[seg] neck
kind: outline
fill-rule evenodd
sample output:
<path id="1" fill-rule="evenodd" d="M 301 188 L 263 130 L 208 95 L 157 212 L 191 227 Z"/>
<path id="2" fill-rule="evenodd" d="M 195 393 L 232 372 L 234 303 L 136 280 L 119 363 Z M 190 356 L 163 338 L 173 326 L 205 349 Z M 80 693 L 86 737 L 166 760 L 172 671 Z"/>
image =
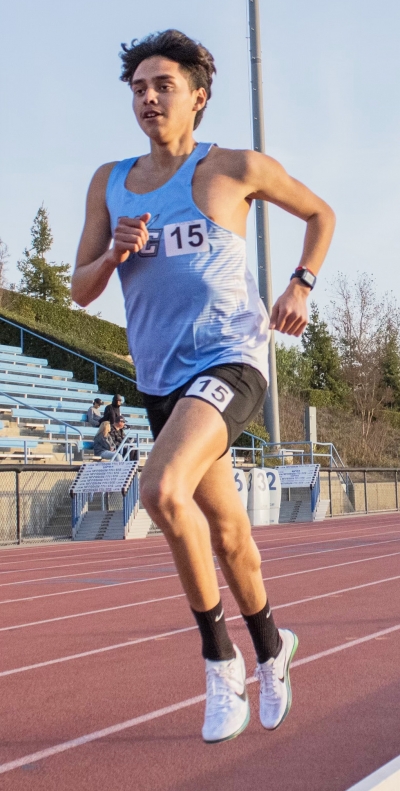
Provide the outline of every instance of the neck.
<path id="1" fill-rule="evenodd" d="M 149 157 L 152 163 L 156 168 L 163 169 L 179 168 L 182 163 L 190 156 L 196 145 L 192 132 L 191 132 L 173 140 L 163 142 L 150 140 L 151 150 Z"/>

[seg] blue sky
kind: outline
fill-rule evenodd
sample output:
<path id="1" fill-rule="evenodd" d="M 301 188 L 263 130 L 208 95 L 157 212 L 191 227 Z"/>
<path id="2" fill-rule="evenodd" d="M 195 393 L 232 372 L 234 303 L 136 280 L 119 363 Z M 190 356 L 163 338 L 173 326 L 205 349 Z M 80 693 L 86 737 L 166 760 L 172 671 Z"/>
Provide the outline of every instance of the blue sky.
<path id="1" fill-rule="evenodd" d="M 0 236 L 9 246 L 8 279 L 12 282 L 19 279 L 15 264 L 29 242 L 33 217 L 43 201 L 49 211 L 54 240 L 50 260 L 73 263 L 82 227 L 86 190 L 93 172 L 101 163 L 148 152 L 148 142 L 136 125 L 131 108 L 130 90 L 120 80 L 119 43 L 170 27 L 179 28 L 208 47 L 214 55 L 218 71 L 211 100 L 196 138 L 235 148 L 251 147 L 246 0 L 148 0 L 144 3 L 121 0 L 68 0 L 63 4 L 48 0 L 2 0 L 0 8 L 2 43 L 0 50 L 1 161 Z M 322 308 L 329 296 L 329 287 L 337 272 L 367 271 L 376 277 L 378 290 L 399 293 L 400 117 L 399 89 L 400 79 L 400 4 L 394 0 L 336 0 L 328 3 L 317 0 L 282 0 L 278 3 L 260 0 L 267 152 L 332 205 L 337 215 L 337 231 L 314 297 Z M 304 226 L 299 221 L 272 206 L 270 213 L 274 295 L 282 292 L 300 256 Z M 105 294 L 90 306 L 89 311 L 124 325 L 122 300 L 116 276 Z M 255 268 L 253 221 L 250 217 L 248 251 L 251 268 Z"/>

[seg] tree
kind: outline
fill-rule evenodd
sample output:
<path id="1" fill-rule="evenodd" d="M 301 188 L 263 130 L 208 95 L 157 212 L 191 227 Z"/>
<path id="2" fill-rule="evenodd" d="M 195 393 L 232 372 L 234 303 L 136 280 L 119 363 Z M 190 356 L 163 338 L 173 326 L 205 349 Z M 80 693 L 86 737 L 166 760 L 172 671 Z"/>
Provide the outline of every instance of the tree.
<path id="1" fill-rule="evenodd" d="M 388 388 L 388 392 L 386 401 L 387 405 L 396 410 L 400 410 L 400 355 L 399 340 L 395 333 L 390 333 L 387 339 L 383 350 L 382 363 L 382 375 L 383 387 Z"/>
<path id="2" fill-rule="evenodd" d="M 8 248 L 4 241 L 0 237 L 0 288 L 5 288 L 7 283 L 5 275 L 6 269 L 6 265 L 9 257 Z"/>
<path id="3" fill-rule="evenodd" d="M 342 402 L 346 395 L 347 389 L 343 379 L 341 368 L 340 356 L 334 340 L 328 329 L 327 323 L 320 318 L 318 308 L 315 302 L 312 303 L 309 323 L 302 336 L 303 355 L 308 364 L 310 373 L 309 380 L 309 387 L 311 391 L 326 391 L 328 403 Z"/>
<path id="4" fill-rule="evenodd" d="M 366 273 L 360 273 L 354 282 L 350 283 L 345 275 L 339 275 L 335 285 L 335 297 L 331 302 L 329 313 L 340 355 L 343 375 L 350 389 L 355 411 L 361 417 L 363 439 L 367 439 L 373 422 L 390 396 L 389 387 L 383 375 L 383 364 L 388 337 L 398 337 L 400 322 L 400 312 L 395 300 L 390 294 L 385 294 L 383 298 L 377 296 L 375 285 L 370 275 Z"/>
<path id="5" fill-rule="evenodd" d="M 283 344 L 276 344 L 277 377 L 278 381 L 278 387 L 280 395 L 288 395 L 305 396 L 310 386 L 310 375 L 311 373 L 309 363 L 302 354 L 299 348 L 294 345 L 287 347 Z"/>
<path id="6" fill-rule="evenodd" d="M 53 239 L 49 223 L 48 212 L 42 203 L 35 217 L 31 231 L 32 248 L 24 250 L 23 259 L 17 262 L 17 267 L 22 274 L 21 282 L 19 286 L 19 291 L 30 296 L 50 301 L 66 307 L 71 306 L 70 287 L 70 264 L 57 265 L 53 262 L 47 263 L 45 255 L 51 248 Z"/>

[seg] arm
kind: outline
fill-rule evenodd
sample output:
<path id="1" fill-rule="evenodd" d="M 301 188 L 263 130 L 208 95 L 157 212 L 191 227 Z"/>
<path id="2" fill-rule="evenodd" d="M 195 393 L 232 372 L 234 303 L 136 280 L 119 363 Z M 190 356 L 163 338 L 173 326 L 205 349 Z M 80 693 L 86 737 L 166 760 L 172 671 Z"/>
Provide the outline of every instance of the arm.
<path id="1" fill-rule="evenodd" d="M 281 165 L 270 157 L 254 152 L 248 151 L 248 178 L 253 187 L 248 199 L 265 200 L 275 204 L 307 223 L 303 249 L 299 265 L 311 270 L 316 276 L 323 263 L 331 241 L 335 224 L 335 214 L 329 206 L 300 182 L 289 176 Z M 289 284 L 285 291 L 274 304 L 270 318 L 270 328 L 292 335 L 300 336 L 308 322 L 308 318 L 306 301 L 311 290 L 296 277 Z"/>
<path id="2" fill-rule="evenodd" d="M 146 224 L 151 217 L 148 213 L 139 218 L 120 218 L 114 233 L 114 243 L 110 249 L 112 238 L 110 220 L 105 198 L 107 184 L 110 173 L 116 163 L 109 163 L 99 168 L 94 175 L 90 185 L 87 198 L 85 223 L 78 250 L 75 269 L 71 283 L 71 294 L 73 301 L 81 306 L 85 307 L 102 294 L 106 287 L 111 276 L 118 265 L 127 259 L 132 252 L 136 253 L 147 243 L 148 235 Z"/>

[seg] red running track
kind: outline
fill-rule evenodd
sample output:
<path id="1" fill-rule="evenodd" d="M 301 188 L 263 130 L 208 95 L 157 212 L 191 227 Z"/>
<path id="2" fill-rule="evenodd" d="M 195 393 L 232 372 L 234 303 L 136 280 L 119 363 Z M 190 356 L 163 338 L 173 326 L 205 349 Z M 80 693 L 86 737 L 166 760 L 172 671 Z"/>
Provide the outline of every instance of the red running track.
<path id="1" fill-rule="evenodd" d="M 222 590 L 231 635 L 242 648 L 247 665 L 252 716 L 248 729 L 237 739 L 221 745 L 203 745 L 200 734 L 204 703 L 204 671 L 199 642 L 166 542 L 160 537 L 137 541 L 58 545 L 0 550 L 0 682 L 1 700 L 0 735 L 0 781 L 3 791 L 129 791 L 244 791 L 281 789 L 285 791 L 343 791 L 399 754 L 400 669 L 400 516 L 394 514 L 256 529 L 253 534 L 261 552 L 263 573 L 277 623 L 296 630 L 300 643 L 291 674 L 294 699 L 291 715 L 275 733 L 264 732 L 258 720 L 257 687 L 253 677 L 254 656 L 247 631 L 228 589 Z"/>

